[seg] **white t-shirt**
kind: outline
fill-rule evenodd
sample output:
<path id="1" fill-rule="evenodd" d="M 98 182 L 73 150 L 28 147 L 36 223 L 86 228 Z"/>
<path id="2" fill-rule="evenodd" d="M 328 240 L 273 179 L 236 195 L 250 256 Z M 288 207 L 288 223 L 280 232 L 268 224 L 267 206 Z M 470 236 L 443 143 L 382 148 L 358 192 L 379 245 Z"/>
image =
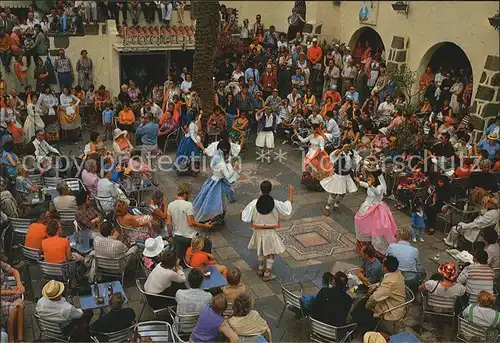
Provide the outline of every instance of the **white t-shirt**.
<path id="1" fill-rule="evenodd" d="M 394 104 L 392 103 L 388 103 L 384 101 L 384 102 L 381 103 L 378 108 L 378 112 L 383 115 L 388 116 L 392 115 L 394 112 Z"/>
<path id="2" fill-rule="evenodd" d="M 182 269 L 176 272 L 171 269 L 167 269 L 162 267 L 159 263 L 152 271 L 148 277 L 144 285 L 144 290 L 149 293 L 158 294 L 162 292 L 171 286 L 172 282 L 182 283 L 186 283 L 186 278 L 184 273 Z"/>
<path id="3" fill-rule="evenodd" d="M 193 206 L 190 202 L 183 200 L 175 200 L 168 205 L 167 211 L 167 215 L 172 217 L 172 223 L 173 227 L 174 235 L 182 236 L 188 238 L 192 238 L 196 235 L 197 231 L 191 227 L 188 223 L 187 218 L 188 215 L 193 215 Z"/>
<path id="4" fill-rule="evenodd" d="M 498 312 L 493 309 L 485 307 L 480 307 L 474 304 L 474 305 L 471 304 L 463 311 L 462 316 L 465 318 L 469 318 L 469 313 L 473 305 L 471 316 L 472 314 L 472 323 L 488 328 L 493 327 L 500 327 L 500 317 L 498 314 Z"/>
<path id="5" fill-rule="evenodd" d="M 192 81 L 182 81 L 181 85 L 180 86 L 181 91 L 184 93 L 188 93 L 190 88 L 192 88 Z"/>

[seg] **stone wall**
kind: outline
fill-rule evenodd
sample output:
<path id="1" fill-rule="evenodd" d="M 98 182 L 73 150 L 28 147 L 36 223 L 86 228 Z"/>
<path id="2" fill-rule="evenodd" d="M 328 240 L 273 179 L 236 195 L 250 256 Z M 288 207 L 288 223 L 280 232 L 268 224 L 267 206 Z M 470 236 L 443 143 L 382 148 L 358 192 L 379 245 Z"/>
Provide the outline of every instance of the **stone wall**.
<path id="1" fill-rule="evenodd" d="M 500 60 L 499 56 L 488 55 L 482 72 L 480 76 L 471 111 L 471 121 L 475 129 L 481 131 L 485 129 L 491 120 L 497 116 L 500 112 Z"/>
<path id="2" fill-rule="evenodd" d="M 403 37 L 397 36 L 393 36 L 390 48 L 387 57 L 387 67 L 390 69 L 403 66 L 407 60 L 407 55 L 408 45 L 409 41 Z"/>

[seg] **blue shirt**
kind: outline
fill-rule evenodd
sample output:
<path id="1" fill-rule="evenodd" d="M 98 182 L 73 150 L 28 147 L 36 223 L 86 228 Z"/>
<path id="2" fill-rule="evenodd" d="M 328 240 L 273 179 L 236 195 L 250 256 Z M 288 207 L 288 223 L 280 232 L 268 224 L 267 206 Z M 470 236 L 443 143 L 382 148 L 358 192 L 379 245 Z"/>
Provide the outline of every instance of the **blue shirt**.
<path id="1" fill-rule="evenodd" d="M 393 256 L 397 258 L 399 262 L 399 271 L 411 271 L 416 272 L 419 255 L 418 249 L 412 246 L 409 242 L 403 241 L 397 241 L 399 242 L 389 244 L 387 251 L 387 255 Z"/>
<path id="2" fill-rule="evenodd" d="M 305 81 L 305 80 L 304 76 L 293 75 L 292 77 L 292 81 L 296 81 L 301 82 Z M 305 87 L 306 86 L 301 86 L 292 84 L 292 88 L 296 88 L 300 90 L 304 89 Z"/>
<path id="3" fill-rule="evenodd" d="M 343 97 L 353 101 L 354 102 L 359 101 L 359 94 L 356 90 L 354 93 L 352 93 L 349 91 L 347 91 Z"/>
<path id="4" fill-rule="evenodd" d="M 104 110 L 102 113 L 103 118 L 104 122 L 105 123 L 109 124 L 113 122 L 112 121 L 114 116 L 114 111 L 110 110 Z"/>
<path id="5" fill-rule="evenodd" d="M 135 134 L 141 136 L 141 141 L 143 145 L 150 145 L 152 146 L 157 145 L 158 133 L 159 125 L 154 122 L 150 122 L 146 124 L 141 124 L 137 129 Z"/>
<path id="6" fill-rule="evenodd" d="M 500 144 L 496 141 L 495 140 L 494 144 L 490 144 L 489 140 L 487 139 L 483 139 L 477 143 L 477 147 L 481 149 L 481 150 L 485 150 L 489 153 L 488 159 L 492 160 L 495 158 L 496 152 L 500 150 Z"/>
<path id="7" fill-rule="evenodd" d="M 425 219 L 426 217 L 424 212 L 422 216 L 421 216 L 416 212 L 412 212 L 411 217 L 411 223 L 412 227 L 417 228 L 425 228 Z"/>
<path id="8" fill-rule="evenodd" d="M 248 79 L 251 77 L 254 77 L 254 80 L 256 84 L 259 84 L 260 82 L 260 74 L 258 70 L 259 69 L 253 69 L 250 67 L 247 69 L 246 70 L 244 75 L 245 79 L 245 83 L 249 84 L 248 83 Z"/>
<path id="9" fill-rule="evenodd" d="M 491 133 L 495 132 L 496 128 L 497 130 L 498 125 L 495 123 L 494 123 L 489 126 L 488 127 L 484 132 L 484 135 L 489 135 Z"/>
<path id="10" fill-rule="evenodd" d="M 201 311 L 198 318 L 198 321 L 191 334 L 191 340 L 196 343 L 207 342 L 214 342 L 218 337 L 220 332 L 219 329 L 224 320 L 224 317 L 214 311 L 210 306 L 206 305 Z"/>
<path id="11" fill-rule="evenodd" d="M 17 175 L 17 170 L 16 166 L 12 166 L 8 160 L 7 161 L 7 156 L 11 156 L 11 157 L 16 163 L 18 162 L 18 158 L 17 157 L 13 152 L 9 152 L 3 151 L 1 161 L 2 164 L 6 166 L 6 169 L 9 176 L 12 176 Z"/>

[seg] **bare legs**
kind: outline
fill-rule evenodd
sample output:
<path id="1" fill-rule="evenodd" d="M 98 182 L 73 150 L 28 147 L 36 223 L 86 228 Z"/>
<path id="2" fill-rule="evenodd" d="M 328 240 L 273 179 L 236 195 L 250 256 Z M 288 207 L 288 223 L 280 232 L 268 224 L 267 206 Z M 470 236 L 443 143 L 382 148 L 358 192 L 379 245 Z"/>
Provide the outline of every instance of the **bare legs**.
<path id="1" fill-rule="evenodd" d="M 24 320 L 24 304 L 22 303 L 12 310 L 10 312 L 8 316 L 7 325 L 7 330 L 9 338 L 9 342 L 15 342 L 16 334 L 17 330 L 17 342 L 23 342 Z"/>

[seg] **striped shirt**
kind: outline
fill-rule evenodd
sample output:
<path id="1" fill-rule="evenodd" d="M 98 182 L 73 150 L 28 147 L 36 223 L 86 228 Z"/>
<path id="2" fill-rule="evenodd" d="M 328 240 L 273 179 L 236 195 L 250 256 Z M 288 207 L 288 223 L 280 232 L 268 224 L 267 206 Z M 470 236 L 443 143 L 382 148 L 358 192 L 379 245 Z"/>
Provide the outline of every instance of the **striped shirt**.
<path id="1" fill-rule="evenodd" d="M 492 268 L 487 265 L 477 264 L 479 263 L 475 263 L 466 267 L 465 267 L 458 277 L 457 282 L 465 285 L 467 292 L 471 297 L 470 302 L 476 302 L 475 300 L 480 292 L 484 290 L 493 293 L 494 275 Z"/>

